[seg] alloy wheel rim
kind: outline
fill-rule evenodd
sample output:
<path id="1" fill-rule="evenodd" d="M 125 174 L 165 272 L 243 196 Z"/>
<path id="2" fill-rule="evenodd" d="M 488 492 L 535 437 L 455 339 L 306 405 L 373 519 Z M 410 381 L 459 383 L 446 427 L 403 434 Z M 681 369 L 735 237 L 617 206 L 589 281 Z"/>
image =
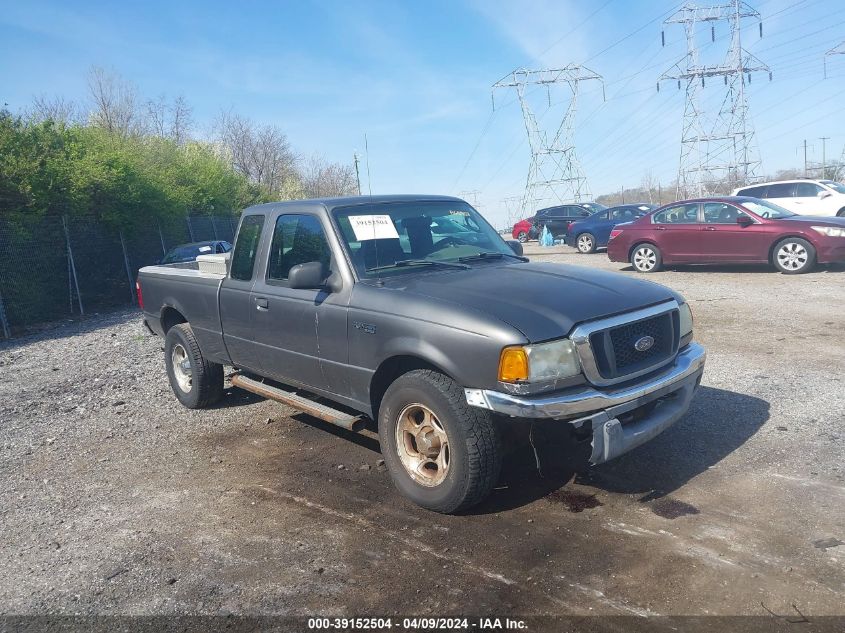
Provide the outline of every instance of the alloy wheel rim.
<path id="1" fill-rule="evenodd" d="M 192 369 L 189 357 L 185 349 L 182 345 L 178 343 L 174 345 L 171 355 L 171 360 L 174 376 L 181 391 L 188 394 L 192 388 Z"/>
<path id="2" fill-rule="evenodd" d="M 656 264 L 656 254 L 652 249 L 644 247 L 637 250 L 634 256 L 634 264 L 637 269 L 644 271 L 652 270 Z"/>
<path id="3" fill-rule="evenodd" d="M 424 405 L 415 403 L 407 406 L 400 412 L 396 426 L 396 448 L 401 463 L 410 477 L 417 483 L 427 487 L 434 487 L 442 483 L 448 474 L 450 465 L 450 450 L 449 441 L 445 429 L 434 413 Z"/>
<path id="4" fill-rule="evenodd" d="M 809 258 L 806 248 L 800 244 L 795 242 L 788 242 L 780 248 L 777 255 L 778 261 L 783 268 L 792 271 L 799 270 L 805 266 Z"/>
<path id="5" fill-rule="evenodd" d="M 584 235 L 579 237 L 578 241 L 578 245 L 579 249 L 583 252 L 589 252 L 592 248 L 592 237 Z"/>

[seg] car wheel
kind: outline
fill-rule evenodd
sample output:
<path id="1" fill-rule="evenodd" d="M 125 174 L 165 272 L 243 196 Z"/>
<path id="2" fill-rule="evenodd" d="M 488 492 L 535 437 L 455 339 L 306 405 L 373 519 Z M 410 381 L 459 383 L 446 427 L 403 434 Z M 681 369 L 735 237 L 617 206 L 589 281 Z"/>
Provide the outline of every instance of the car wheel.
<path id="1" fill-rule="evenodd" d="M 845 208 L 841 209 L 840 209 L 837 214 L 837 217 L 845 217 Z"/>
<path id="2" fill-rule="evenodd" d="M 433 370 L 414 370 L 401 376 L 391 384 L 384 396 L 379 412 L 379 438 L 384 460 L 393 481 L 402 494 L 421 507 L 443 513 L 452 513 L 477 504 L 488 495 L 497 481 L 502 462 L 500 440 L 491 415 L 488 411 L 468 405 L 462 389 L 447 376 Z"/>
<path id="3" fill-rule="evenodd" d="M 816 261 L 816 252 L 814 247 L 806 240 L 799 238 L 786 238 L 776 245 L 773 252 L 773 262 L 776 268 L 785 274 L 799 274 L 808 272 L 814 268 Z"/>
<path id="4" fill-rule="evenodd" d="M 596 249 L 596 245 L 594 236 L 588 233 L 582 233 L 576 237 L 576 243 L 578 251 L 585 254 L 593 253 Z"/>
<path id="5" fill-rule="evenodd" d="M 520 243 L 524 243 L 528 241 L 528 233 L 524 231 L 520 231 L 517 236 L 517 238 Z"/>
<path id="6" fill-rule="evenodd" d="M 211 362 L 204 358 L 190 326 L 186 322 L 173 326 L 168 332 L 165 339 L 165 361 L 170 385 L 178 400 L 186 407 L 192 409 L 199 409 L 208 407 L 221 399 L 223 392 L 223 368 L 221 364 Z"/>
<path id="7" fill-rule="evenodd" d="M 643 243 L 635 246 L 631 253 L 630 261 L 635 270 L 642 273 L 649 273 L 659 271 L 662 265 L 662 257 L 659 249 L 654 245 L 647 243 Z"/>

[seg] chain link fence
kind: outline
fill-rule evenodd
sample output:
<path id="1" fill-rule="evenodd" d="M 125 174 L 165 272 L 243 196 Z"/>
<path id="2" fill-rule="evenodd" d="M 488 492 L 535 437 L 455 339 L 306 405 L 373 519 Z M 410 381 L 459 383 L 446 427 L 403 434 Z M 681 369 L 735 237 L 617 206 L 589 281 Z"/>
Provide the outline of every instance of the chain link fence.
<path id="1" fill-rule="evenodd" d="M 53 217 L 36 218 L 16 217 L 13 221 L 0 217 L 0 337 L 9 338 L 31 326 L 68 317 L 136 304 L 134 285 L 139 268 L 156 263 L 174 246 L 192 242 L 222 240 L 233 242 L 238 219 L 233 216 L 192 216 L 159 221 L 153 219 L 136 222 L 129 226 L 117 228 L 93 217 Z"/>

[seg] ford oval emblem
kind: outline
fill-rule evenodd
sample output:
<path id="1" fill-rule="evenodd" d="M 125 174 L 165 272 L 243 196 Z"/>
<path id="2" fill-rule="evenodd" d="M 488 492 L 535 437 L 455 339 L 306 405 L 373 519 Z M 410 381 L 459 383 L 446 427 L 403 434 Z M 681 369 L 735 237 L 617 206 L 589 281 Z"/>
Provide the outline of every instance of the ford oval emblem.
<path id="1" fill-rule="evenodd" d="M 649 336 L 644 336 L 636 341 L 634 344 L 635 349 L 640 352 L 644 352 L 648 350 L 653 346 L 655 341 L 653 337 Z"/>

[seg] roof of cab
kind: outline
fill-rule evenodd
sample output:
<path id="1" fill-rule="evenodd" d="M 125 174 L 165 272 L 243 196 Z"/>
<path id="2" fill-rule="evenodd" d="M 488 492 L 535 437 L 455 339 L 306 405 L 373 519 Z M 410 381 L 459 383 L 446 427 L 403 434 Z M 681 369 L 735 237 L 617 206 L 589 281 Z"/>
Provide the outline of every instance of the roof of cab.
<path id="1" fill-rule="evenodd" d="M 439 195 L 394 194 L 396 195 L 351 196 L 347 197 L 308 199 L 266 203 L 252 206 L 244 210 L 244 214 L 273 212 L 283 208 L 300 209 L 324 209 L 330 212 L 339 207 L 381 204 L 395 202 L 416 202 L 433 201 L 462 202 L 466 201 L 456 197 Z"/>

